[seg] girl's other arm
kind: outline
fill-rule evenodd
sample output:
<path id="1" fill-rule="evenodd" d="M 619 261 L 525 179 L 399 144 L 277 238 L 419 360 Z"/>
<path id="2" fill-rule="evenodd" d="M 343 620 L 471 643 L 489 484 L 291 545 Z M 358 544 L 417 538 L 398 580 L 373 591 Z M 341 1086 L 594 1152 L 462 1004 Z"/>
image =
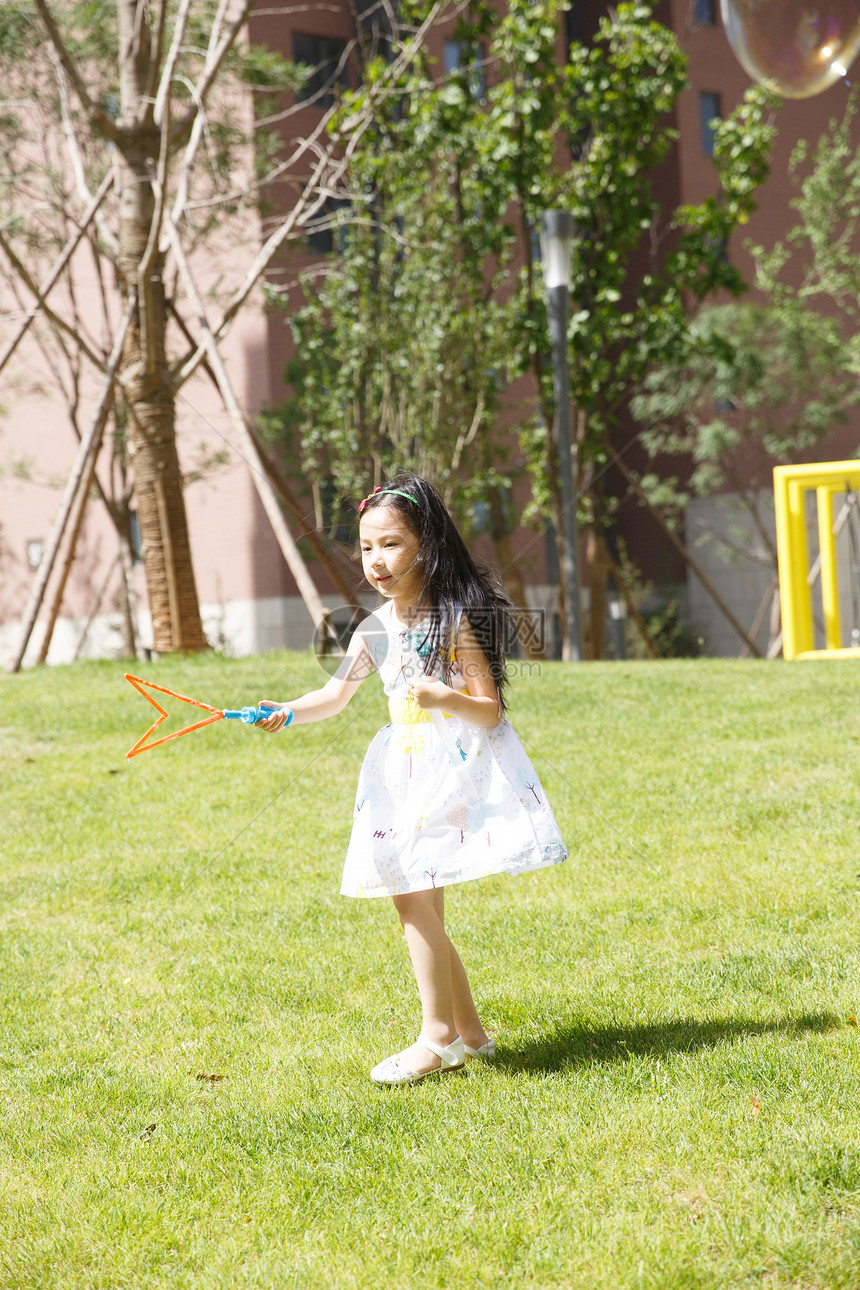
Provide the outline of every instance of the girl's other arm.
<path id="1" fill-rule="evenodd" d="M 412 689 L 415 698 L 421 708 L 439 708 L 475 727 L 494 728 L 502 721 L 503 715 L 498 689 L 485 654 L 478 643 L 468 619 L 463 614 L 455 647 L 455 657 L 469 692 L 462 694 L 441 682 L 422 677 L 413 684 Z"/>

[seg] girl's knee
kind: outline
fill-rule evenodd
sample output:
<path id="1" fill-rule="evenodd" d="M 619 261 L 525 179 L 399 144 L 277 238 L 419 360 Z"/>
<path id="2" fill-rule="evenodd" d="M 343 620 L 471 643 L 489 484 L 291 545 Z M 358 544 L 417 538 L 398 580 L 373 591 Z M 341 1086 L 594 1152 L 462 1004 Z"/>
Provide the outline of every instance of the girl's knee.
<path id="1" fill-rule="evenodd" d="M 395 895 L 392 899 L 402 925 L 424 922 L 428 917 L 439 917 L 435 899 L 435 890 L 429 890 Z"/>

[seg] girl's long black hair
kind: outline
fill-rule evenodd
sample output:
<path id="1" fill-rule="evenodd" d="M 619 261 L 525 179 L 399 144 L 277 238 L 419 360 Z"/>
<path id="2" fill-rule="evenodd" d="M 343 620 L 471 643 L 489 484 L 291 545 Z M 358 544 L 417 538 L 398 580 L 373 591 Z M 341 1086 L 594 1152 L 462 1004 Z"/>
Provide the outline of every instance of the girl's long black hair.
<path id="1" fill-rule="evenodd" d="M 477 641 L 486 657 L 504 709 L 507 682 L 506 647 L 513 634 L 515 606 L 508 596 L 496 571 L 473 561 L 438 491 L 425 480 L 411 472 L 399 471 L 363 504 L 361 512 L 383 505 L 396 509 L 419 540 L 419 556 L 423 578 L 417 604 L 430 617 L 424 645 L 428 651 L 424 657 L 424 674 L 450 679 L 450 655 L 461 612 L 467 616 Z"/>

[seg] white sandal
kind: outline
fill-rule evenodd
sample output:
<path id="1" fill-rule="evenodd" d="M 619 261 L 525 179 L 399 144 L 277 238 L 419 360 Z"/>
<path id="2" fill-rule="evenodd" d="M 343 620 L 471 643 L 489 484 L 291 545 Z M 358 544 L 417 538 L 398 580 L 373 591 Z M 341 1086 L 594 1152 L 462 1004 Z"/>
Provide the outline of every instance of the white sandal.
<path id="1" fill-rule="evenodd" d="M 465 1063 L 465 1047 L 459 1035 L 448 1047 L 439 1046 L 422 1035 L 418 1041 L 439 1057 L 441 1065 L 428 1071 L 417 1071 L 403 1064 L 400 1053 L 387 1058 L 373 1068 L 370 1073 L 371 1080 L 378 1085 L 414 1084 L 429 1077 L 445 1074 L 463 1067 Z"/>
<path id="2" fill-rule="evenodd" d="M 495 1039 L 491 1037 L 484 1044 L 476 1048 L 464 1043 L 464 1048 L 465 1056 L 469 1058 L 480 1058 L 491 1061 L 496 1057 Z"/>

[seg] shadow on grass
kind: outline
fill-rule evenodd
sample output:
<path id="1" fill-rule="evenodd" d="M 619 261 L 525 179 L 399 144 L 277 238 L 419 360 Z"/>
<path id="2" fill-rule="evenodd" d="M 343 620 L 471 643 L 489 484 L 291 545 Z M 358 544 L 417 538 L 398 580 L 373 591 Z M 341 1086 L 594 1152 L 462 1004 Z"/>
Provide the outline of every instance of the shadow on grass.
<path id="1" fill-rule="evenodd" d="M 621 1026 L 589 1028 L 581 1024 L 559 1027 L 551 1033 L 515 1049 L 500 1048 L 494 1066 L 513 1071 L 553 1071 L 576 1065 L 623 1062 L 636 1057 L 668 1058 L 674 1054 L 696 1052 L 705 1048 L 713 1048 L 745 1037 L 777 1034 L 792 1035 L 828 1032 L 843 1025 L 838 1017 L 829 1013 L 815 1013 L 766 1021 L 741 1018 L 710 1021 L 679 1017 L 662 1022 L 625 1027 Z"/>

